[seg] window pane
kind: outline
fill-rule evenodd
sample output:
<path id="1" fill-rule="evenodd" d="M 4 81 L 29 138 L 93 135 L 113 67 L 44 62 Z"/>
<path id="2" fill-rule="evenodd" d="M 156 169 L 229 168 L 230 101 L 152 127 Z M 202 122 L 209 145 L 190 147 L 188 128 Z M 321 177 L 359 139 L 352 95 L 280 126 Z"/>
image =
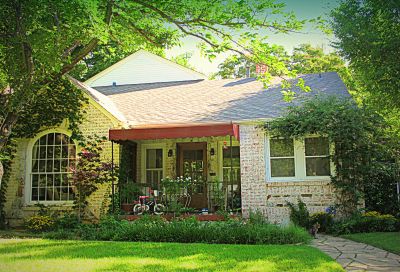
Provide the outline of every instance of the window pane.
<path id="1" fill-rule="evenodd" d="M 232 175 L 233 184 L 238 184 L 240 181 L 240 168 L 233 168 Z M 229 168 L 224 168 L 223 171 L 223 180 L 229 184 L 231 184 L 230 175 L 231 169 Z"/>
<path id="2" fill-rule="evenodd" d="M 273 157 L 289 157 L 294 156 L 294 144 L 293 139 L 270 139 L 270 156 Z"/>
<path id="3" fill-rule="evenodd" d="M 69 151 L 68 149 L 69 154 L 69 158 L 75 158 L 76 156 L 76 149 L 75 145 L 69 145 Z"/>
<path id="4" fill-rule="evenodd" d="M 330 159 L 327 157 L 323 158 L 306 158 L 306 175 L 309 176 L 329 176 L 330 174 Z"/>
<path id="5" fill-rule="evenodd" d="M 33 160 L 32 165 L 32 172 L 38 172 L 38 168 L 39 162 L 38 160 Z"/>
<path id="6" fill-rule="evenodd" d="M 46 189 L 44 188 L 40 188 L 39 191 L 39 195 L 38 200 L 40 201 L 44 201 L 45 199 Z"/>
<path id="7" fill-rule="evenodd" d="M 46 157 L 46 146 L 40 146 L 40 149 L 39 156 L 41 159 L 45 159 Z"/>
<path id="8" fill-rule="evenodd" d="M 146 167 L 147 169 L 152 168 L 150 169 L 157 168 L 162 168 L 162 149 L 147 149 L 146 152 Z"/>
<path id="9" fill-rule="evenodd" d="M 54 145 L 54 139 L 55 141 L 54 137 L 54 133 L 51 133 L 47 135 L 47 145 Z"/>
<path id="10" fill-rule="evenodd" d="M 232 166 L 236 167 L 240 167 L 240 147 L 238 146 L 234 146 L 236 147 L 232 147 Z M 230 151 L 231 150 L 230 147 L 223 149 L 223 166 L 226 167 L 230 167 L 231 156 Z"/>
<path id="11" fill-rule="evenodd" d="M 32 177 L 32 187 L 38 187 L 38 181 L 39 175 L 37 174 L 33 174 Z"/>
<path id="12" fill-rule="evenodd" d="M 58 133 L 56 133 L 55 136 L 55 145 L 61 145 L 62 139 L 63 139 L 62 134 Z"/>
<path id="13" fill-rule="evenodd" d="M 294 177 L 295 175 L 295 164 L 294 159 L 290 158 L 287 158 L 283 159 L 271 159 L 271 177 Z"/>
<path id="14" fill-rule="evenodd" d="M 61 189 L 60 196 L 60 200 L 64 201 L 68 200 L 68 187 L 62 187 Z"/>
<path id="15" fill-rule="evenodd" d="M 36 188 L 32 188 L 32 195 L 31 200 L 34 201 L 38 201 L 38 189 Z"/>
<path id="16" fill-rule="evenodd" d="M 44 145 L 46 145 L 47 137 L 47 135 L 45 135 L 41 137 L 39 141 L 41 143 L 39 144 L 43 146 Z"/>
<path id="17" fill-rule="evenodd" d="M 305 152 L 306 156 L 312 156 L 329 155 L 329 143 L 328 138 L 324 137 L 315 137 L 311 138 L 306 138 L 305 141 Z"/>

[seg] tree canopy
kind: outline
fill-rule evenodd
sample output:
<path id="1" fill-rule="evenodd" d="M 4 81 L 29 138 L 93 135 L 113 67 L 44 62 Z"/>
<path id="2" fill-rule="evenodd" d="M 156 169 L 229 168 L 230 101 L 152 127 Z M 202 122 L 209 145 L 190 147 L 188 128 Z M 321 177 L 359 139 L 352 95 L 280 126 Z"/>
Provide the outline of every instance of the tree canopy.
<path id="1" fill-rule="evenodd" d="M 346 0 L 341 2 L 339 6 L 331 12 L 331 26 L 337 39 L 334 45 L 338 49 L 340 54 L 348 60 L 351 68 L 358 82 L 359 91 L 363 91 L 365 98 L 382 109 L 400 108 L 400 3 L 396 0 L 389 0 L 385 1 L 375 0 Z"/>
<path id="2" fill-rule="evenodd" d="M 181 37 L 190 36 L 198 38 L 204 53 L 211 58 L 217 53 L 228 50 L 243 54 L 250 53 L 249 43 L 254 43 L 260 30 L 268 29 L 273 32 L 286 33 L 300 29 L 305 21 L 298 21 L 293 14 L 284 11 L 285 5 L 268 0 L 255 1 L 251 0 L 236 1 L 234 0 L 210 2 L 206 0 L 181 1 L 139 0 L 128 1 L 92 0 L 53 1 L 49 0 L 8 0 L 0 2 L 0 83 L 2 102 L 2 109 L 0 117 L 0 152 L 23 113 L 31 110 L 42 90 L 48 88 L 55 82 L 59 82 L 64 75 L 71 73 L 79 79 L 84 79 L 113 62 L 139 48 L 144 48 L 162 53 L 164 48 L 179 45 Z M 240 37 L 235 40 L 233 33 L 238 33 Z"/>
<path id="3" fill-rule="evenodd" d="M 269 46 L 270 50 L 269 54 L 275 56 L 279 63 L 284 63 L 288 69 L 302 74 L 326 72 L 335 71 L 345 75 L 347 69 L 344 61 L 336 52 L 329 53 L 325 53 L 322 47 L 314 47 L 309 44 L 302 44 L 296 47 L 295 47 L 292 54 L 288 54 L 282 46 L 275 45 L 273 46 Z M 246 76 L 246 67 L 250 67 L 250 76 L 254 77 L 257 76 L 255 66 L 258 64 L 240 55 L 232 55 L 219 65 L 219 71 L 213 75 L 214 78 L 218 77 L 223 78 L 240 78 Z M 272 74 L 274 74 L 274 70 L 271 70 Z"/>
<path id="4" fill-rule="evenodd" d="M 396 214 L 399 210 L 399 204 L 396 199 L 395 188 L 395 182 L 397 174 L 393 163 L 395 158 L 399 155 L 400 150 L 397 138 L 390 133 L 391 131 L 384 119 L 369 107 L 357 107 L 351 99 L 340 99 L 335 97 L 317 96 L 307 100 L 299 106 L 290 107 L 282 117 L 273 120 L 265 126 L 268 132 L 273 136 L 277 135 L 288 138 L 303 138 L 309 135 L 322 135 L 328 138 L 332 146 L 331 160 L 335 166 L 335 171 L 332 175 L 332 183 L 339 191 L 338 197 L 341 210 L 344 214 L 349 215 L 356 211 L 362 200 L 366 199 L 366 207 Z M 386 199 L 381 199 L 382 194 L 386 194 Z"/>

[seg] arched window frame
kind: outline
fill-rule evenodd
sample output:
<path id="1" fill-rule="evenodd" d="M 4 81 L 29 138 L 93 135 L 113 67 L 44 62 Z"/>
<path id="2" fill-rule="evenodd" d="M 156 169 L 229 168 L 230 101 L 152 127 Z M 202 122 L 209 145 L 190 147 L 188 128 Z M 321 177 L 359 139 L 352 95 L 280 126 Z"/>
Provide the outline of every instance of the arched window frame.
<path id="1" fill-rule="evenodd" d="M 25 177 L 24 196 L 24 200 L 26 205 L 33 205 L 38 203 L 42 203 L 48 205 L 72 205 L 74 200 L 69 200 L 47 201 L 32 201 L 32 172 L 33 152 L 33 148 L 36 142 L 43 136 L 53 133 L 61 133 L 71 137 L 72 133 L 66 129 L 60 128 L 55 128 L 39 132 L 35 137 L 30 139 L 27 146 L 26 153 L 26 166 Z M 76 159 L 78 159 L 79 147 L 78 143 L 73 139 L 76 149 Z"/>

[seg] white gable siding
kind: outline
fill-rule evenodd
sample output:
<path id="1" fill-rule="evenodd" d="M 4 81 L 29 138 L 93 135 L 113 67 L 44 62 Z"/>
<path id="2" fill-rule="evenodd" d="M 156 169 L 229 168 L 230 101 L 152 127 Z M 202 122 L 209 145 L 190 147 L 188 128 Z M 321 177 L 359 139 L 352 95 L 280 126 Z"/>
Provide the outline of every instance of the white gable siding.
<path id="1" fill-rule="evenodd" d="M 86 81 L 85 83 L 92 87 L 101 86 L 111 86 L 115 81 L 117 85 L 163 82 L 181 81 L 205 79 L 205 76 L 201 74 L 167 60 L 158 56 L 142 50 L 140 50 L 103 71 Z"/>

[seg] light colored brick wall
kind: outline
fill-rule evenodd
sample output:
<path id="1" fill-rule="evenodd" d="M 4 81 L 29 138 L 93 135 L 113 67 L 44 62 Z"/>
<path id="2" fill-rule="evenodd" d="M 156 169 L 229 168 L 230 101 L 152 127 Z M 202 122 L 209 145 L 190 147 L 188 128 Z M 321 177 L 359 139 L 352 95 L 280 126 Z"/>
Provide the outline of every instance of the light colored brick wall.
<path id="1" fill-rule="evenodd" d="M 256 125 L 240 125 L 240 149 L 241 179 L 241 186 L 242 208 L 243 216 L 247 217 L 250 211 L 259 211 L 266 215 L 266 197 L 265 166 L 265 135 L 262 130 L 258 129 Z"/>
<path id="2" fill-rule="evenodd" d="M 25 202 L 24 190 L 24 186 L 26 182 L 26 169 L 29 162 L 27 155 L 28 144 L 32 139 L 17 139 L 17 149 L 12 163 L 11 172 L 11 176 L 8 185 L 6 196 L 5 210 L 7 218 L 11 225 L 15 226 L 23 224 L 23 219 L 37 212 L 38 208 Z M 116 119 L 94 102 L 90 100 L 90 103 L 85 107 L 86 113 L 80 127 L 82 133 L 84 137 L 96 135 L 108 137 L 108 132 L 110 128 L 117 127 L 121 125 Z M 102 207 L 108 206 L 109 202 L 108 193 L 110 190 L 110 184 L 105 184 L 98 189 L 89 199 L 89 210 L 94 218 L 99 218 Z M 102 159 L 111 160 L 111 142 L 106 141 L 103 145 Z M 51 209 L 65 211 L 71 209 L 72 203 L 71 204 L 55 205 L 51 205 Z M 114 144 L 114 155 L 116 162 L 119 156 L 119 149 L 118 145 Z M 65 121 L 59 128 L 67 129 L 67 125 Z M 55 128 L 49 128 L 50 131 Z"/>
<path id="3" fill-rule="evenodd" d="M 295 182 L 271 182 L 267 183 L 267 216 L 270 222 L 277 223 L 282 223 L 286 224 L 289 223 L 289 210 L 287 206 L 287 202 L 293 203 L 297 203 L 299 198 L 306 203 L 308 209 L 311 214 L 318 212 L 323 212 L 327 207 L 332 205 L 336 202 L 335 191 L 329 181 L 297 181 Z"/>
<path id="4" fill-rule="evenodd" d="M 329 206 L 334 204 L 336 201 L 334 188 L 329 181 L 318 180 L 306 181 L 278 182 L 266 181 L 266 166 L 265 133 L 254 124 L 252 125 L 240 125 L 241 178 L 242 193 L 242 207 L 243 215 L 248 216 L 250 210 L 259 210 L 267 217 L 270 222 L 277 223 L 289 223 L 289 210 L 287 206 L 287 202 L 296 203 L 299 197 L 305 202 L 311 214 L 316 212 L 323 211 Z"/>

